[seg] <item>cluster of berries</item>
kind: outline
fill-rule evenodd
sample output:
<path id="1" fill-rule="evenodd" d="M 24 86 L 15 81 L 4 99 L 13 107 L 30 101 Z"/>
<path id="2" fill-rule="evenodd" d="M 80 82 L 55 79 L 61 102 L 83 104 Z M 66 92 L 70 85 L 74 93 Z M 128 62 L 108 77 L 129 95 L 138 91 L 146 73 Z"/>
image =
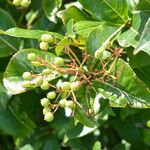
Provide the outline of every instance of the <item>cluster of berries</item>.
<path id="1" fill-rule="evenodd" d="M 13 0 L 13 4 L 16 6 L 20 6 L 25 7 L 25 8 L 29 6 L 31 2 L 31 0 Z"/>
<path id="2" fill-rule="evenodd" d="M 50 103 L 50 100 L 57 99 L 57 96 L 56 92 L 60 92 L 66 92 L 70 93 L 76 91 L 80 86 L 80 82 L 78 81 L 74 81 L 76 82 L 62 82 L 58 87 L 54 87 L 56 88 L 56 91 L 52 91 L 48 92 L 46 98 L 41 99 L 41 105 L 44 107 L 43 112 L 44 116 L 44 120 L 49 122 L 53 120 L 54 118 L 54 116 L 52 112 L 51 113 L 51 108 L 53 108 L 53 105 L 54 104 Z M 41 89 L 44 90 L 49 90 L 50 86 L 51 86 L 49 82 L 48 77 L 51 73 L 51 70 L 47 68 L 43 70 L 41 75 L 36 75 L 32 74 L 29 72 L 24 72 L 22 76 L 23 80 L 22 85 L 24 88 L 29 88 L 33 86 L 38 87 L 39 85 Z M 73 100 L 69 100 L 62 98 L 64 99 L 60 99 L 58 103 L 54 105 L 57 105 L 58 108 L 59 106 L 63 108 L 69 108 L 73 110 L 75 106 L 75 102 Z M 37 54 L 31 53 L 28 54 L 28 59 L 30 60 L 34 60 L 36 55 Z"/>
<path id="3" fill-rule="evenodd" d="M 51 87 L 56 90 L 48 91 L 46 97 L 41 99 L 41 104 L 44 108 L 43 107 L 44 120 L 49 122 L 53 120 L 54 118 L 54 114 L 55 110 L 59 107 L 65 108 L 69 108 L 73 111 L 75 107 L 76 101 L 68 99 L 67 95 L 66 98 L 60 96 L 61 92 L 63 96 L 63 92 L 64 93 L 68 95 L 79 89 L 80 85 L 81 85 L 80 81 L 75 81 L 69 82 L 65 81 L 60 83 L 59 82 L 55 85 L 50 84 L 51 79 L 53 79 L 54 75 L 57 75 L 62 74 L 57 70 L 54 69 L 56 68 L 52 68 L 49 66 L 45 66 L 45 69 L 42 70 L 40 74 L 34 74 L 30 72 L 24 72 L 22 75 L 23 80 L 24 80 L 22 83 L 22 87 L 26 89 L 34 87 L 40 87 L 41 89 L 46 91 L 52 89 L 49 87 Z M 45 47 L 46 44 L 48 44 L 54 40 L 52 36 L 48 34 L 43 34 L 41 38 L 42 42 L 40 44 L 40 48 L 43 50 L 47 50 L 48 46 Z M 37 54 L 33 53 L 29 53 L 27 57 L 29 61 L 33 66 L 37 67 L 42 65 L 40 61 L 39 62 L 39 57 Z M 55 57 L 52 63 L 50 62 L 48 62 L 52 64 L 58 68 L 64 66 L 65 62 L 65 61 L 63 58 L 59 57 Z M 44 49 L 43 47 L 44 44 Z"/>
<path id="4" fill-rule="evenodd" d="M 55 41 L 55 39 L 52 35 L 48 34 L 43 34 L 41 37 L 41 41 L 39 47 L 40 45 L 40 49 L 45 51 L 49 49 L 49 43 L 51 43 Z"/>

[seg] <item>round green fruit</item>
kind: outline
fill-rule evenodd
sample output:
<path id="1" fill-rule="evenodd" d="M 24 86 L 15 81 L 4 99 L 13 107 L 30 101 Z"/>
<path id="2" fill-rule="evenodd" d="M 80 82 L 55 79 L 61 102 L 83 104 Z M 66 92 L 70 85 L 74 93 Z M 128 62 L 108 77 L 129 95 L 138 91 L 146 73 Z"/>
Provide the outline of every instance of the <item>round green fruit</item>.
<path id="1" fill-rule="evenodd" d="M 40 46 L 39 44 L 41 50 L 48 50 L 49 46 L 49 44 L 45 42 L 40 42 Z"/>
<path id="2" fill-rule="evenodd" d="M 47 98 L 50 99 L 55 99 L 56 97 L 56 93 L 54 92 L 50 92 L 47 94 Z"/>
<path id="3" fill-rule="evenodd" d="M 61 99 L 59 102 L 60 107 L 65 108 L 66 106 L 67 100 L 65 99 Z"/>
<path id="4" fill-rule="evenodd" d="M 37 57 L 35 53 L 29 53 L 28 56 L 28 60 L 31 61 L 35 61 Z"/>
<path id="5" fill-rule="evenodd" d="M 150 128 L 150 120 L 148 121 L 147 121 L 146 125 L 148 125 L 146 126 Z"/>
<path id="6" fill-rule="evenodd" d="M 70 82 L 62 82 L 61 84 L 61 88 L 63 91 L 67 91 L 70 90 Z"/>
<path id="7" fill-rule="evenodd" d="M 20 6 L 21 4 L 21 0 L 13 0 L 13 4 L 16 6 Z"/>
<path id="8" fill-rule="evenodd" d="M 26 8 L 27 6 L 28 8 L 31 2 L 31 0 L 22 0 L 21 2 L 21 6 Z"/>
<path id="9" fill-rule="evenodd" d="M 54 64 L 57 66 L 63 66 L 64 64 L 64 59 L 60 57 L 56 57 L 54 60 Z"/>
<path id="10" fill-rule="evenodd" d="M 51 70 L 47 68 L 46 70 L 45 68 L 42 72 L 43 75 L 49 75 L 51 72 Z"/>
<path id="11" fill-rule="evenodd" d="M 49 112 L 47 112 L 44 116 L 44 120 L 48 122 L 49 122 L 53 121 L 54 117 L 53 113 Z"/>
<path id="12" fill-rule="evenodd" d="M 67 107 L 71 109 L 73 109 L 75 105 L 74 106 L 74 102 L 70 100 L 71 101 L 67 101 L 66 106 Z"/>
<path id="13" fill-rule="evenodd" d="M 29 88 L 31 85 L 30 81 L 23 81 L 22 83 L 22 87 L 27 88 Z"/>
<path id="14" fill-rule="evenodd" d="M 80 86 L 80 82 L 78 81 L 74 82 L 73 81 L 70 85 L 70 89 L 73 91 L 74 91 L 78 90 Z"/>
<path id="15" fill-rule="evenodd" d="M 41 105 L 44 107 L 48 107 L 50 103 L 48 99 L 47 98 L 43 98 L 42 100 L 41 98 Z"/>
<path id="16" fill-rule="evenodd" d="M 103 50 L 97 50 L 95 53 L 95 58 L 97 59 L 101 59 L 103 56 Z"/>
<path id="17" fill-rule="evenodd" d="M 44 90 L 48 90 L 49 88 L 49 83 L 47 81 L 43 81 L 42 86 L 41 84 L 41 89 Z"/>
<path id="18" fill-rule="evenodd" d="M 41 86 L 41 85 L 43 82 L 43 77 L 41 76 L 37 76 L 39 77 L 36 77 L 34 81 L 36 86 Z"/>
<path id="19" fill-rule="evenodd" d="M 32 74 L 29 72 L 24 72 L 22 76 L 24 80 L 32 80 Z"/>
<path id="20" fill-rule="evenodd" d="M 41 37 L 41 41 L 44 42 L 49 43 L 54 42 L 54 37 L 52 35 L 48 34 L 43 34 Z"/>
<path id="21" fill-rule="evenodd" d="M 52 111 L 51 110 L 49 107 L 45 107 L 43 110 L 43 114 L 45 114 Z"/>

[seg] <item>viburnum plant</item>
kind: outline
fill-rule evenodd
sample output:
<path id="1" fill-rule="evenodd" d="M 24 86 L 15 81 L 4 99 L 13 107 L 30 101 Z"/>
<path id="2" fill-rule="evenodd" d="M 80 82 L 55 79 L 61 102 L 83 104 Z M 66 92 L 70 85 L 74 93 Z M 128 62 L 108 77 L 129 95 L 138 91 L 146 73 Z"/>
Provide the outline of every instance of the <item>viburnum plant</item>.
<path id="1" fill-rule="evenodd" d="M 10 57 L 8 64 L 4 65 L 5 71 L 2 71 L 1 79 L 3 82 L 0 87 L 3 92 L 0 96 L 7 97 L 5 102 L 0 101 L 3 108 L 2 113 L 3 116 L 9 116 L 8 123 L 13 124 L 5 128 L 5 123 L 0 126 L 3 131 L 15 137 L 15 143 L 16 147 L 28 148 L 37 150 L 44 149 L 59 149 L 63 148 L 85 150 L 97 150 L 101 149 L 101 143 L 103 148 L 116 150 L 123 149 L 148 149 L 150 137 L 150 90 L 149 69 L 150 63 L 149 59 L 150 51 L 150 2 L 146 0 L 141 1 L 135 0 L 92 0 L 80 0 L 71 2 L 59 0 L 42 0 L 42 4 L 35 0 L 15 0 L 7 2 L 9 5 L 21 13 L 20 17 L 15 19 L 19 27 L 17 27 L 11 16 L 4 10 L 0 9 L 0 15 L 4 15 L 4 19 L 0 24 L 0 39 L 5 48 L 1 50 L 0 58 Z M 43 11 L 47 17 L 43 16 Z M 6 26 L 2 24 L 6 22 Z M 0 59 L 0 63 L 4 60 Z M 14 120 L 12 116 L 16 116 Z M 42 141 L 39 140 L 42 136 Z M 1 122 L 3 118 L 0 117 Z"/>

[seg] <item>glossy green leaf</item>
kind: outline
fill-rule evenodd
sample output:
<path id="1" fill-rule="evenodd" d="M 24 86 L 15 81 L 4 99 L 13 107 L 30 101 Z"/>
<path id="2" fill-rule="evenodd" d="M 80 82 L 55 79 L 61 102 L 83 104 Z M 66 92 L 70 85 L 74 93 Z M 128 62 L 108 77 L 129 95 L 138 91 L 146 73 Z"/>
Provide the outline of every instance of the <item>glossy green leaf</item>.
<path id="1" fill-rule="evenodd" d="M 42 0 L 43 8 L 45 12 L 45 13 L 49 20 L 56 23 L 57 22 L 56 19 L 56 14 L 58 10 L 61 6 L 62 0 Z"/>
<path id="2" fill-rule="evenodd" d="M 141 37 L 137 46 L 135 50 L 134 49 L 134 54 L 136 54 L 140 51 L 143 51 L 150 55 L 150 20 L 149 18 L 142 33 Z"/>
<path id="3" fill-rule="evenodd" d="M 67 35 L 66 36 L 71 38 L 75 38 L 75 34 L 73 30 L 74 20 L 75 19 L 71 19 L 71 21 L 70 19 L 66 26 L 67 30 Z"/>
<path id="4" fill-rule="evenodd" d="M 75 22 L 79 21 L 88 20 L 94 20 L 92 18 L 88 16 L 88 15 L 78 8 L 74 6 L 70 7 L 68 9 L 61 11 L 58 13 L 58 17 L 60 17 L 65 24 L 71 19 L 74 19 Z"/>
<path id="5" fill-rule="evenodd" d="M 11 59 L 7 67 L 4 75 L 4 79 L 3 79 L 5 87 L 13 94 L 18 94 L 24 92 L 26 92 L 26 89 L 22 87 L 22 83 L 23 79 L 22 78 L 22 74 L 27 71 L 32 72 L 36 74 L 40 73 L 44 68 L 42 67 L 35 67 L 28 61 L 27 56 L 28 53 L 34 53 L 38 55 L 44 59 L 45 59 L 45 52 L 39 50 L 33 49 L 25 49 L 27 50 L 23 50 L 15 54 Z M 48 58 L 50 61 L 54 59 L 55 56 L 53 54 L 49 53 L 48 56 Z M 53 79 L 56 77 L 54 76 L 51 78 Z"/>
<path id="6" fill-rule="evenodd" d="M 97 127 L 92 128 L 84 126 L 80 123 L 77 123 L 75 126 L 73 121 L 72 123 L 71 121 L 71 123 L 68 128 L 68 129 L 65 134 L 64 139 L 64 141 L 65 143 L 72 139 L 77 138 L 79 138 L 87 135 L 88 134 L 89 134 L 95 130 L 96 128 Z"/>
<path id="7" fill-rule="evenodd" d="M 55 49 L 55 51 L 58 56 L 62 53 L 65 48 L 71 44 L 71 40 L 69 38 L 65 38 L 61 40 L 58 44 Z"/>
<path id="8" fill-rule="evenodd" d="M 0 9 L 0 19 L 1 17 L 0 25 L 0 29 L 2 33 L 2 36 L 0 33 L 0 58 L 2 57 L 6 57 L 10 56 L 14 53 L 17 52 L 20 44 L 20 40 L 15 38 L 10 37 L 3 35 L 4 33 L 3 29 L 4 30 L 6 30 L 12 27 L 15 27 L 16 25 L 13 19 L 9 13 L 4 10 Z"/>
<path id="9" fill-rule="evenodd" d="M 141 133 L 141 129 L 137 127 L 136 122 L 133 118 L 134 117 L 126 118 L 126 119 L 122 121 L 122 119 L 121 121 L 119 117 L 120 116 L 116 117 L 113 121 L 111 125 L 116 131 L 119 135 L 120 137 L 126 141 L 127 141 L 132 144 L 133 144 L 133 146 L 134 148 L 132 149 L 135 149 L 141 145 L 143 145 L 143 143 Z"/>
<path id="10" fill-rule="evenodd" d="M 25 95 L 13 97 L 13 99 L 12 99 L 7 107 L 7 108 L 1 110 L 0 113 L 0 120 L 1 124 L 0 125 L 0 129 L 3 130 L 4 133 L 18 137 L 24 137 L 32 134 L 33 133 L 36 126 L 34 122 L 30 119 L 32 118 L 37 119 L 35 113 L 36 115 L 38 108 L 36 104 L 35 106 L 35 101 L 37 104 L 37 99 L 39 99 L 36 93 L 32 91 L 32 93 L 29 93 Z M 36 106 L 36 110 L 32 108 Z M 32 98 L 34 97 L 31 102 L 31 96 Z M 29 113 L 30 115 L 30 116 L 28 115 Z M 39 120 L 39 117 L 38 118 Z"/>
<path id="11" fill-rule="evenodd" d="M 132 14 L 132 13 L 135 9 L 136 6 L 138 2 L 138 0 L 127 0 L 129 12 Z"/>
<path id="12" fill-rule="evenodd" d="M 63 36 L 57 33 L 51 32 L 40 30 L 32 30 L 24 29 L 16 27 L 15 28 L 11 28 L 5 32 L 5 34 L 11 36 L 15 37 L 30 38 L 36 39 L 40 40 L 41 39 L 41 35 L 45 33 L 46 33 L 50 34 L 56 38 L 60 39 L 64 37 Z"/>
<path id="13" fill-rule="evenodd" d="M 120 29 L 123 27 L 118 28 L 116 27 L 112 27 L 100 25 L 100 26 L 94 29 L 93 29 L 88 38 L 86 44 L 87 50 L 91 53 L 95 53 L 95 51 L 99 49 L 100 50 L 105 50 L 110 43 L 113 39 L 120 31 Z"/>
<path id="14" fill-rule="evenodd" d="M 3 85 L 2 81 L 3 75 L 4 74 L 0 73 L 0 110 L 3 109 L 5 109 L 11 96 Z"/>
<path id="15" fill-rule="evenodd" d="M 74 117 L 78 120 L 84 125 L 91 128 L 95 127 L 97 124 L 95 120 L 92 116 L 87 116 L 86 111 L 87 110 L 81 109 L 78 105 L 76 108 Z"/>
<path id="16" fill-rule="evenodd" d="M 43 147 L 43 150 L 61 150 L 60 144 L 58 139 L 57 136 L 54 136 L 52 135 L 47 138 Z"/>
<path id="17" fill-rule="evenodd" d="M 114 74 L 117 75 L 118 75 L 117 78 L 116 82 L 127 92 L 128 92 L 132 95 L 138 98 L 143 99 L 145 103 L 149 104 L 150 102 L 150 93 L 147 86 L 140 80 L 139 79 L 134 72 L 130 66 L 122 60 L 120 58 L 117 62 L 116 66 L 114 68 Z M 121 72 L 120 74 L 118 73 Z"/>
<path id="18" fill-rule="evenodd" d="M 135 108 L 149 108 L 150 106 L 150 104 L 149 99 L 140 98 L 140 96 L 134 96 L 132 93 L 132 91 L 128 92 L 125 88 L 121 88 L 121 89 L 107 83 L 102 82 L 98 81 L 95 81 L 93 84 L 94 87 L 98 94 L 95 100 L 98 98 L 102 99 L 104 98 L 105 100 L 105 98 L 109 99 L 110 106 L 113 107 L 127 107 L 127 106 Z M 113 97 L 113 99 L 110 97 L 114 95 L 116 95 L 116 96 L 115 100 Z M 102 93 L 101 89 L 105 90 Z M 146 88 L 145 90 L 147 90 Z M 109 96 L 108 94 L 109 92 Z"/>
<path id="19" fill-rule="evenodd" d="M 141 10 L 145 12 L 145 13 L 149 13 L 150 15 L 150 1 L 148 0 L 140 0 L 137 6 L 135 7 L 139 10 Z"/>
<path id="20" fill-rule="evenodd" d="M 137 13 L 133 15 L 132 21 L 132 25 L 129 30 L 126 31 L 121 34 L 118 39 L 119 44 L 123 47 L 127 47 L 132 46 L 135 48 L 136 48 L 140 39 L 142 32 L 144 29 L 146 23 L 149 17 L 149 16 L 144 13 Z"/>
<path id="21" fill-rule="evenodd" d="M 74 32 L 78 35 L 80 35 L 84 37 L 88 37 L 92 30 L 96 29 L 98 26 L 101 26 L 105 24 L 104 22 L 90 21 L 77 21 L 79 22 L 75 23 L 73 28 Z"/>
<path id="22" fill-rule="evenodd" d="M 109 22 L 111 24 L 113 24 L 118 25 L 123 24 L 128 21 L 128 6 L 126 0 L 97 0 L 93 0 L 91 4 L 91 0 L 78 0 L 83 6 L 83 7 L 86 11 L 92 15 L 92 17 L 93 17 L 98 20 L 103 20 Z"/>

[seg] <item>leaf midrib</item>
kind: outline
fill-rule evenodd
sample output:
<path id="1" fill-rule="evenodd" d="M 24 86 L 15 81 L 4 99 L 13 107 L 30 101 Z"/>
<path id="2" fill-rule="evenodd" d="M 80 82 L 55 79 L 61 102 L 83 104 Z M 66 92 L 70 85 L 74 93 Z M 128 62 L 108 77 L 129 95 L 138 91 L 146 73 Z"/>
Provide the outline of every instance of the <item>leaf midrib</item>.
<path id="1" fill-rule="evenodd" d="M 112 9 L 124 22 L 124 24 L 127 20 L 124 19 L 121 15 L 122 14 L 120 14 L 116 11 L 117 10 L 113 8 L 109 3 L 104 0 L 101 0 Z"/>

